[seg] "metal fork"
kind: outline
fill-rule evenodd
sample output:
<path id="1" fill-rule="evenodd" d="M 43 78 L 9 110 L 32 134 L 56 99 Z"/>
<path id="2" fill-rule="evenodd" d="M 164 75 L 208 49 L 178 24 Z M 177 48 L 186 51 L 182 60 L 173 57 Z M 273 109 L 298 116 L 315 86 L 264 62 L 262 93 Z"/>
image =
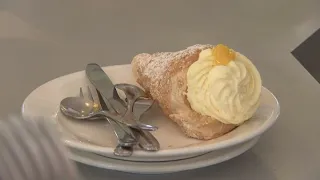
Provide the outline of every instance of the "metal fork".
<path id="1" fill-rule="evenodd" d="M 135 116 L 137 115 L 133 113 L 133 107 L 130 107 L 129 103 L 122 100 L 119 95 L 115 87 L 114 86 L 113 93 L 113 99 L 116 101 L 121 104 L 122 108 L 121 114 L 127 115 L 125 120 L 130 119 L 139 122 L 140 120 L 140 116 L 144 113 L 149 109 L 150 109 L 153 104 L 154 101 L 148 101 L 148 103 L 144 105 L 142 104 L 137 105 L 144 111 L 138 116 Z M 138 128 L 132 128 L 135 133 L 140 134 L 138 135 L 142 137 L 139 138 L 139 144 L 142 148 L 143 149 L 149 151 L 158 151 L 160 148 L 160 144 L 158 141 L 149 131 Z M 127 113 L 129 108 L 131 108 L 129 115 L 128 113 Z M 138 106 L 134 103 L 133 105 L 136 106 Z M 139 99 L 142 100 L 142 98 Z"/>
<path id="2" fill-rule="evenodd" d="M 109 119 L 110 118 L 106 118 L 106 119 L 109 123 L 113 129 L 114 132 L 118 140 L 118 144 L 116 148 L 114 150 L 114 155 L 124 157 L 131 156 L 133 152 L 133 146 L 137 144 L 137 139 L 134 138 L 136 137 L 132 137 L 127 131 L 130 130 L 129 127 L 127 127 L 114 121 Z M 88 95 L 88 99 L 94 103 L 95 104 L 96 104 L 97 111 L 101 110 L 101 103 L 98 103 L 93 96 L 91 90 L 89 86 L 87 86 Z M 79 92 L 80 97 L 85 98 L 84 95 L 82 88 L 80 88 L 80 94 Z"/>

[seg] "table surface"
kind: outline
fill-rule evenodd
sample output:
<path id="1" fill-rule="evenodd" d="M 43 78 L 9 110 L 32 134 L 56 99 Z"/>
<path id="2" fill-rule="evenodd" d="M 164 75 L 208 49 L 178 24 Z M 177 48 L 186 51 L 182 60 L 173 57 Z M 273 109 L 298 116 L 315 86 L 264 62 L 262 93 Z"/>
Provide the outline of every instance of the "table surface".
<path id="1" fill-rule="evenodd" d="M 19 113 L 24 98 L 34 89 L 47 81 L 62 75 L 82 70 L 88 62 L 96 62 L 103 66 L 129 63 L 134 55 L 141 52 L 169 51 L 178 50 L 197 43 L 226 44 L 249 57 L 256 65 L 260 72 L 265 86 L 275 93 L 281 104 L 281 114 L 277 123 L 264 134 L 256 146 L 251 150 L 238 157 L 226 162 L 206 168 L 184 172 L 160 175 L 140 175 L 110 171 L 79 164 L 79 169 L 88 180 L 117 179 L 126 179 L 130 178 L 138 180 L 151 179 L 204 179 L 231 180 L 266 179 L 297 180 L 304 179 L 313 180 L 320 179 L 320 137 L 318 112 L 320 105 L 320 85 L 300 64 L 290 52 L 320 27 L 320 1 L 316 0 L 293 1 L 287 0 L 271 0 L 213 1 L 207 0 L 193 1 L 189 0 L 161 1 L 141 0 L 137 1 L 119 0 L 54 0 L 1 0 L 0 5 L 0 79 L 2 83 L 0 116 L 4 117 L 11 113 Z"/>

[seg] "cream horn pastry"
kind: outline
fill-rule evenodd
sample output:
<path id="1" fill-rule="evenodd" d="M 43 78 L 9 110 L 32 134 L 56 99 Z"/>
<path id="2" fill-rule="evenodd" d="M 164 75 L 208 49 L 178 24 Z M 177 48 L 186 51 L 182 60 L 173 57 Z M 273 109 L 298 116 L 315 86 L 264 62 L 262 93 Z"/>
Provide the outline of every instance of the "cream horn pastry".
<path id="1" fill-rule="evenodd" d="M 240 53 L 233 50 L 224 45 L 220 44 L 216 46 L 208 45 L 201 45 L 197 44 L 180 51 L 174 52 L 163 52 L 151 54 L 144 53 L 136 55 L 133 59 L 132 64 L 132 71 L 137 81 L 153 99 L 157 101 L 165 114 L 168 117 L 179 125 L 181 129 L 187 136 L 198 139 L 209 140 L 224 135 L 252 117 L 259 105 L 262 84 L 260 75 L 257 69 L 249 59 Z"/>

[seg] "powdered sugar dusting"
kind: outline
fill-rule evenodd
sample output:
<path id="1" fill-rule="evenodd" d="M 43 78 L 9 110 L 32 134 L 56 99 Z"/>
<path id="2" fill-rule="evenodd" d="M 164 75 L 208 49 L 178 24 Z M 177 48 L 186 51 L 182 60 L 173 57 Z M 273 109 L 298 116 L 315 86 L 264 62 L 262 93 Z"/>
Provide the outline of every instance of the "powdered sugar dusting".
<path id="1" fill-rule="evenodd" d="M 141 53 L 143 54 L 139 54 L 137 58 L 139 63 L 139 67 L 142 68 L 142 67 L 146 67 L 147 63 L 148 65 L 151 60 L 151 55 L 146 53 Z"/>
<path id="2" fill-rule="evenodd" d="M 160 52 L 152 54 L 153 55 L 147 54 L 140 54 L 143 56 L 139 56 L 140 62 L 140 67 L 144 67 L 143 75 L 149 77 L 152 81 L 156 81 L 160 79 L 171 64 L 174 61 L 183 59 L 189 56 L 194 54 L 196 51 L 206 49 L 213 46 L 209 45 L 205 45 L 197 44 L 192 46 L 191 46 L 186 49 L 180 51 L 174 52 Z"/>

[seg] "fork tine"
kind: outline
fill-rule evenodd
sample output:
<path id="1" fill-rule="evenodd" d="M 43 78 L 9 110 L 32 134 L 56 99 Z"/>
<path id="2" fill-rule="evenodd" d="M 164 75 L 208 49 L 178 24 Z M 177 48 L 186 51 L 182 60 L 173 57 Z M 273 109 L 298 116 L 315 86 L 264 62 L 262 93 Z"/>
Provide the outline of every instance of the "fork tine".
<path id="1" fill-rule="evenodd" d="M 89 86 L 87 86 L 89 99 L 90 100 L 93 102 L 94 102 L 94 100 L 91 90 Z"/>
<path id="2" fill-rule="evenodd" d="M 82 87 L 80 87 L 80 91 L 79 96 L 83 98 L 84 97 Z"/>

